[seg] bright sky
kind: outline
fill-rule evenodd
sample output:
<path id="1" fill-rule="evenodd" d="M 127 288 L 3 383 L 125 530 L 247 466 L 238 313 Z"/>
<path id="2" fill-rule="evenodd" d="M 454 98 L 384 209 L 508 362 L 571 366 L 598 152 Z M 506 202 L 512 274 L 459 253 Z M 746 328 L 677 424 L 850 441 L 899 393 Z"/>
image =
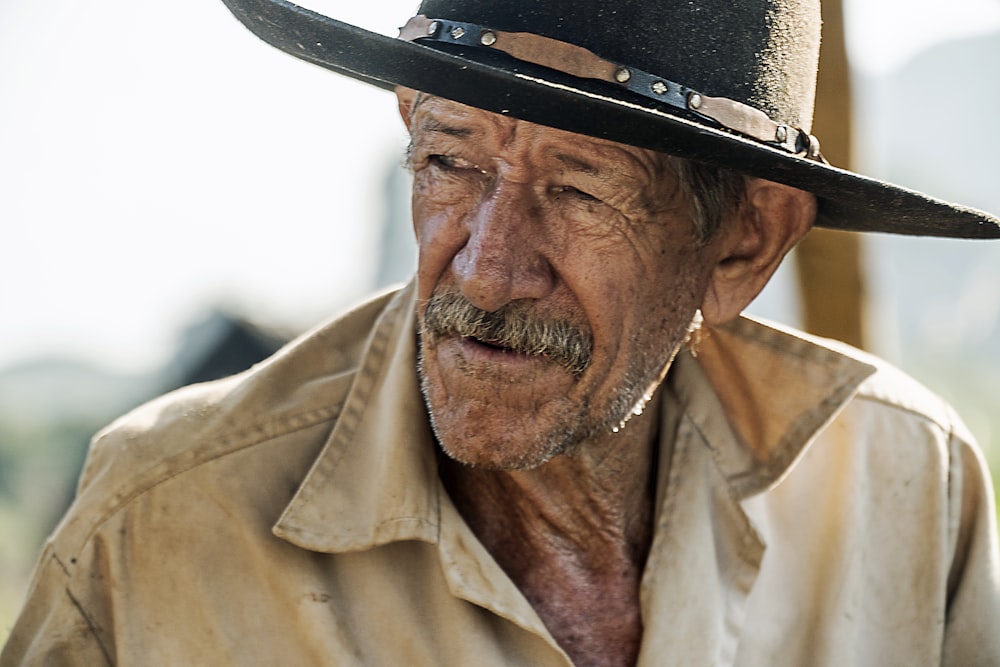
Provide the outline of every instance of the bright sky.
<path id="1" fill-rule="evenodd" d="M 124 371 L 150 370 L 169 356 L 178 330 L 213 304 L 222 302 L 264 321 L 276 321 L 295 328 L 306 327 L 370 291 L 380 203 L 381 172 L 402 154 L 402 134 L 390 96 L 277 53 L 248 33 L 218 1 L 188 0 L 155 3 L 115 0 L 87 4 L 67 0 L 3 0 L 0 11 L 0 368 L 42 355 L 75 356 Z M 850 45 L 856 65 L 875 72 L 893 68 L 928 43 L 1000 28 L 1000 3 L 994 0 L 853 0 L 849 6 Z M 313 0 L 308 6 L 390 35 L 413 11 L 417 0 L 382 0 L 360 3 Z M 357 5 L 349 14 L 341 5 Z"/>
<path id="2" fill-rule="evenodd" d="M 1000 29 L 1000 0 L 853 0 L 845 0 L 848 40 L 853 66 L 875 73 L 888 71 L 900 65 L 921 50 L 938 43 L 963 37 L 983 34 Z"/>

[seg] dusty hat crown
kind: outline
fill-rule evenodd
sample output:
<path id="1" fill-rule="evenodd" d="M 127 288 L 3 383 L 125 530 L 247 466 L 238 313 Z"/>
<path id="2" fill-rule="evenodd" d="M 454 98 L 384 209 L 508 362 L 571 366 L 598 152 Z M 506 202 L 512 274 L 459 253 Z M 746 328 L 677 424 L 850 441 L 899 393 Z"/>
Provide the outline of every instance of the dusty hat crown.
<path id="1" fill-rule="evenodd" d="M 712 96 L 731 98 L 762 110 L 775 121 L 808 131 L 812 117 L 821 25 L 819 0 L 754 0 L 736 3 L 731 0 L 670 1 L 620 0 L 614 3 L 600 0 L 424 0 L 419 12 L 429 17 L 468 22 L 507 32 L 528 32 L 581 46 L 608 60 L 649 72 Z"/>

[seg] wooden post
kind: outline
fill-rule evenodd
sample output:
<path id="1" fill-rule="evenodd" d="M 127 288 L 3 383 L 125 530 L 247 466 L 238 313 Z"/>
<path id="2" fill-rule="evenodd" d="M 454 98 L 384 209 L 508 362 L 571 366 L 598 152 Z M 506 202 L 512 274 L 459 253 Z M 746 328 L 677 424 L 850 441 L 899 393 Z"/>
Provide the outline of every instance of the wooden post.
<path id="1" fill-rule="evenodd" d="M 804 329 L 815 334 L 838 339 L 859 347 L 865 347 L 865 324 L 866 294 L 863 264 L 863 238 L 857 234 L 815 228 L 797 247 L 794 257 Z M 823 31 L 813 132 L 821 141 L 822 152 L 832 164 L 847 168 L 851 167 L 851 145 L 852 115 L 850 77 L 846 46 L 842 0 L 822 0 Z"/>

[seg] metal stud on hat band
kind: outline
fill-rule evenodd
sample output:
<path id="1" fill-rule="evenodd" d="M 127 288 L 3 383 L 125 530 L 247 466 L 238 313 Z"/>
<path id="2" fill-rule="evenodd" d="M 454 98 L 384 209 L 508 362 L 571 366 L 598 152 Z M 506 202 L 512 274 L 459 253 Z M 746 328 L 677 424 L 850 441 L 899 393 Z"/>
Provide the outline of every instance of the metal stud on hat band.
<path id="1" fill-rule="evenodd" d="M 713 124 L 787 152 L 822 161 L 817 138 L 801 130 L 777 123 L 760 110 L 728 98 L 708 96 L 682 85 L 637 69 L 608 61 L 582 47 L 526 32 L 505 32 L 470 23 L 428 18 L 421 15 L 410 19 L 400 31 L 399 38 L 406 41 L 430 41 L 497 50 L 520 60 L 582 78 L 596 79 L 623 87 L 633 93 L 696 116 Z"/>

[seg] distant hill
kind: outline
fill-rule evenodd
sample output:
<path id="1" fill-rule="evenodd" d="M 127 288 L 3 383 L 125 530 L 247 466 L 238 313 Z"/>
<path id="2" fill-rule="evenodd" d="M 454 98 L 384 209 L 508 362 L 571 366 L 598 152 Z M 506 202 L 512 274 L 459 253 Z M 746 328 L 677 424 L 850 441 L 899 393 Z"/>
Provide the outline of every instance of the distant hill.
<path id="1" fill-rule="evenodd" d="M 153 378 L 117 375 L 76 360 L 46 359 L 26 363 L 0 370 L 0 424 L 16 419 L 45 421 L 70 420 L 104 414 L 112 415 L 127 409 L 150 397 L 157 383 Z"/>
<path id="2" fill-rule="evenodd" d="M 1000 215 L 1000 31 L 931 47 L 889 74 L 876 77 L 859 75 L 855 83 L 858 112 L 856 144 L 860 171 L 943 198 Z M 945 241 L 873 235 L 870 242 L 871 290 L 885 312 L 875 314 L 875 327 L 884 337 L 879 350 L 910 366 L 929 356 L 983 375 L 1000 376 L 1000 242 Z"/>
<path id="3" fill-rule="evenodd" d="M 863 77 L 858 80 L 862 108 L 866 116 L 858 124 L 858 138 L 872 143 L 872 150 L 859 145 L 863 159 L 873 159 L 872 165 L 885 179 L 992 212 L 1000 211 L 1000 74 L 1000 31 L 988 34 L 940 44 L 920 53 L 898 69 L 882 77 Z"/>

